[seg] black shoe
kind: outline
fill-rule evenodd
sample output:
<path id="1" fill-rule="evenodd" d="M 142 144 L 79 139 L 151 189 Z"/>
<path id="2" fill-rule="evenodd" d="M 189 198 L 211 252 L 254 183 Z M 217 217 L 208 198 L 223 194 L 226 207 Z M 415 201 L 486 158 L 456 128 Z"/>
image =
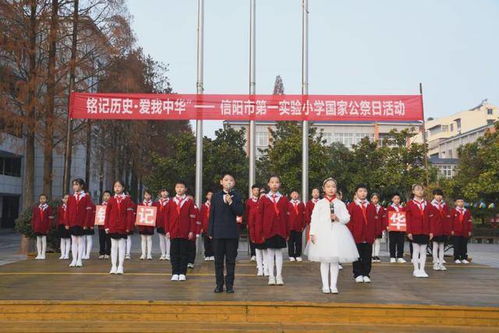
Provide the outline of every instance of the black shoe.
<path id="1" fill-rule="evenodd" d="M 215 293 L 222 293 L 223 291 L 223 287 L 221 286 L 217 286 L 214 290 Z"/>
<path id="2" fill-rule="evenodd" d="M 227 287 L 226 292 L 231 294 L 235 292 L 234 291 L 233 287 Z"/>

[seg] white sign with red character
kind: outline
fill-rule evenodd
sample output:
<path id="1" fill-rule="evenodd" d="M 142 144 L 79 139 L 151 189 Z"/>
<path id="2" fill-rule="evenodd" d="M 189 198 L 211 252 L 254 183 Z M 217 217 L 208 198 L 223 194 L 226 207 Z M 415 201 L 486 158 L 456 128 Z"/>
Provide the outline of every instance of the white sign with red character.
<path id="1" fill-rule="evenodd" d="M 104 226 L 105 219 L 106 213 L 106 207 L 108 206 L 102 205 L 97 205 L 96 208 L 95 219 L 94 224 L 98 226 Z"/>
<path id="2" fill-rule="evenodd" d="M 389 211 L 388 213 L 389 231 L 394 231 L 405 232 L 406 230 L 406 214 L 405 212 L 401 212 Z"/>
<path id="3" fill-rule="evenodd" d="M 137 211 L 135 225 L 138 226 L 142 226 L 155 227 L 156 223 L 157 207 L 153 206 L 144 206 L 140 205 L 138 206 L 137 207 Z"/>

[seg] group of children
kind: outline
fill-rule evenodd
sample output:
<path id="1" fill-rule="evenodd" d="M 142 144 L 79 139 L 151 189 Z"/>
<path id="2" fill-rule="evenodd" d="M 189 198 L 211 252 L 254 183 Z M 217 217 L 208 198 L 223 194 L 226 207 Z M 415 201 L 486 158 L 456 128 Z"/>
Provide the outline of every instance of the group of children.
<path id="1" fill-rule="evenodd" d="M 445 245 L 453 235 L 455 263 L 467 263 L 467 241 L 471 235 L 472 225 L 470 211 L 464 207 L 464 199 L 457 199 L 453 210 L 444 202 L 442 190 L 433 191 L 434 198 L 430 203 L 424 199 L 424 186 L 417 184 L 412 187 L 413 198 L 403 207 L 400 194 L 393 195 L 392 202 L 386 209 L 379 204 L 379 195 L 375 193 L 368 198 L 367 185 L 356 186 L 354 200 L 347 205 L 343 202 L 335 179 L 331 178 L 324 180 L 322 188 L 323 196 L 321 200 L 319 188 L 312 189 L 312 199 L 305 204 L 299 200 L 299 192 L 293 189 L 288 197 L 280 193 L 281 181 L 279 176 L 271 176 L 268 181 L 268 193 L 254 184 L 251 197 L 246 200 L 244 214 L 238 222 L 246 222 L 252 254 L 252 261 L 256 261 L 257 276 L 268 277 L 268 285 L 283 285 L 283 249 L 287 247 L 290 261 L 302 261 L 302 236 L 306 237 L 305 253 L 309 260 L 319 262 L 324 293 L 338 293 L 337 281 L 341 263 L 353 263 L 353 277 L 356 283 L 371 283 L 371 262 L 379 262 L 380 240 L 387 231 L 390 246 L 390 263 L 405 263 L 403 257 L 405 237 L 410 241 L 414 277 L 428 277 L 425 268 L 427 246 L 432 242 L 433 270 L 446 270 L 444 263 Z M 141 236 L 142 259 L 152 260 L 152 237 L 156 228 L 158 234 L 161 252 L 160 260 L 170 260 L 172 267 L 172 281 L 186 281 L 187 267 L 193 268 L 196 250 L 196 238 L 202 235 L 204 243 L 204 256 L 206 261 L 214 260 L 213 241 L 208 235 L 212 192 L 208 191 L 205 202 L 198 209 L 191 196 L 186 195 L 187 188 L 184 182 L 175 183 L 175 196 L 171 198 L 165 188 L 159 192 L 159 200 L 154 203 L 152 193 L 145 191 L 142 202 L 135 204 L 125 192 L 125 185 L 117 180 L 113 186 L 114 194 L 104 192 L 101 205 L 106 206 L 104 225 L 99 227 L 100 258 L 111 258 L 111 274 L 124 274 L 124 259 L 130 258 L 131 236 L 135 229 L 135 217 L 137 205 L 157 206 L 156 226 L 138 226 L 138 231 Z M 69 259 L 69 249 L 72 253 L 71 267 L 82 267 L 82 259 L 88 259 L 92 248 L 92 236 L 94 232 L 95 206 L 85 188 L 85 183 L 81 178 L 72 181 L 73 194 L 65 195 L 57 211 L 57 226 L 61 241 L 61 259 Z M 45 195 L 40 195 L 40 204 L 34 207 L 32 220 L 33 230 L 37 237 L 37 259 L 45 259 L 46 239 L 53 217 Z M 406 231 L 392 231 L 389 227 L 388 215 L 390 211 L 406 213 Z"/>

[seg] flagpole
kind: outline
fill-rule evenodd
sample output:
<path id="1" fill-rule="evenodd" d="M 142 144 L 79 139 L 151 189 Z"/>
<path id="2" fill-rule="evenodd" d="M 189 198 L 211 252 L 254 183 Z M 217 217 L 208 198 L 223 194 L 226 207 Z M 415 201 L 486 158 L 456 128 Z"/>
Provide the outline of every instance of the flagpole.
<path id="1" fill-rule="evenodd" d="M 197 12 L 198 16 L 197 25 L 197 80 L 196 84 L 197 94 L 203 94 L 204 90 L 203 75 L 204 67 L 203 60 L 204 56 L 203 52 L 204 46 L 204 0 L 198 0 L 198 5 Z M 203 184 L 202 176 L 203 164 L 203 121 L 197 118 L 196 123 L 196 164 L 195 173 L 196 171 L 195 180 L 195 200 L 198 207 L 201 207 L 202 202 Z"/>
<path id="2" fill-rule="evenodd" d="M 422 83 L 419 83 L 419 89 L 421 100 L 421 104 L 423 120 L 422 127 L 423 131 L 422 136 L 423 134 L 424 154 L 424 161 L 426 187 L 429 183 L 428 160 L 427 136 L 426 129 L 426 122 L 424 113 L 423 92 L 423 87 Z"/>
<path id="3" fill-rule="evenodd" d="M 308 0 L 302 0 L 302 95 L 308 95 L 308 13 L 309 15 L 308 6 Z M 309 162 L 309 122 L 305 120 L 302 123 L 302 198 L 304 201 L 308 200 Z"/>
<path id="4" fill-rule="evenodd" d="M 255 50 L 256 18 L 256 0 L 250 0 L 250 35 L 249 58 L 249 94 L 253 96 L 256 92 L 256 82 L 255 61 L 255 57 L 256 53 Z M 250 120 L 249 125 L 249 182 L 248 186 L 249 196 L 251 196 L 251 188 L 254 183 L 255 185 L 256 171 L 256 125 L 255 120 Z"/>

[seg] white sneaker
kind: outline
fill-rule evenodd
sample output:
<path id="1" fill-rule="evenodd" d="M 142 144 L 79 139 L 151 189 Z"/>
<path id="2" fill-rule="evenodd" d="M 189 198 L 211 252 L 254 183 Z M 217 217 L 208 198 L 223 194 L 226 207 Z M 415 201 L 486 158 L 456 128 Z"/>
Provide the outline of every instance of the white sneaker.
<path id="1" fill-rule="evenodd" d="M 106 257 L 103 255 L 99 255 L 98 259 L 103 259 Z"/>
<path id="2" fill-rule="evenodd" d="M 343 270 L 343 266 L 341 264 L 337 265 L 339 266 L 339 270 Z"/>
<path id="3" fill-rule="evenodd" d="M 276 285 L 276 278 L 272 276 L 269 276 L 268 286 L 269 285 Z"/>
<path id="4" fill-rule="evenodd" d="M 402 258 L 398 258 L 397 261 L 397 263 L 406 263 L 406 260 Z"/>
<path id="5" fill-rule="evenodd" d="M 429 276 L 424 270 L 420 270 L 420 276 L 418 277 L 426 278 L 430 277 Z"/>
<path id="6" fill-rule="evenodd" d="M 108 259 L 111 257 L 108 255 L 104 255 L 104 259 Z"/>
<path id="7" fill-rule="evenodd" d="M 159 259 L 160 260 L 166 260 L 165 256 L 163 255 L 161 255 Z"/>
<path id="8" fill-rule="evenodd" d="M 127 260 L 131 260 L 131 255 L 129 254 L 127 255 L 125 255 L 125 259 Z"/>
<path id="9" fill-rule="evenodd" d="M 181 281 L 186 281 L 186 275 L 182 274 L 180 274 L 178 280 Z"/>
<path id="10" fill-rule="evenodd" d="M 69 265 L 69 267 L 76 267 L 76 261 L 73 260 Z"/>
<path id="11" fill-rule="evenodd" d="M 470 262 L 468 260 L 464 259 L 461 261 L 463 264 L 469 264 Z"/>
<path id="12" fill-rule="evenodd" d="M 420 273 L 420 271 L 415 269 L 413 272 L 413 276 L 415 277 L 419 277 Z"/>
<path id="13" fill-rule="evenodd" d="M 302 257 L 296 257 L 296 261 L 298 262 L 302 262 L 303 261 Z"/>
<path id="14" fill-rule="evenodd" d="M 210 261 L 215 261 L 215 257 L 213 256 L 211 256 L 210 259 Z"/>
<path id="15" fill-rule="evenodd" d="M 177 274 L 173 274 L 175 275 L 172 275 L 171 281 L 179 281 L 179 275 Z"/>
<path id="16" fill-rule="evenodd" d="M 205 257 L 204 260 L 206 261 L 210 261 L 210 257 Z"/>
<path id="17" fill-rule="evenodd" d="M 117 269 L 114 265 L 111 269 L 109 274 L 117 274 Z"/>
<path id="18" fill-rule="evenodd" d="M 455 264 L 461 264 L 461 261 L 459 260 L 455 260 Z"/>
<path id="19" fill-rule="evenodd" d="M 390 258 L 390 263 L 396 263 L 397 262 L 396 258 Z"/>
<path id="20" fill-rule="evenodd" d="M 165 258 L 165 260 L 170 261 L 170 255 L 166 255 Z"/>
<path id="21" fill-rule="evenodd" d="M 335 287 L 331 287 L 330 290 L 331 294 L 337 294 L 339 293 L 337 288 Z"/>
<path id="22" fill-rule="evenodd" d="M 38 255 L 33 259 L 38 260 L 42 259 L 41 258 L 41 257 L 42 256 Z"/>
<path id="23" fill-rule="evenodd" d="M 194 269 L 194 264 L 192 263 L 188 263 L 187 267 L 192 269 L 193 267 Z"/>
<path id="24" fill-rule="evenodd" d="M 62 255 L 57 259 L 62 260 L 64 259 L 64 255 Z"/>
<path id="25" fill-rule="evenodd" d="M 82 266 L 82 261 L 78 261 L 76 264 L 76 267 L 82 267 L 83 265 Z"/>
<path id="26" fill-rule="evenodd" d="M 436 264 L 433 264 L 433 270 L 437 271 L 440 270 L 440 265 L 438 263 L 434 263 Z"/>
<path id="27" fill-rule="evenodd" d="M 358 276 L 355 278 L 355 282 L 358 283 L 363 283 L 364 281 L 364 277 L 362 276 Z"/>
<path id="28" fill-rule="evenodd" d="M 123 266 L 119 266 L 116 271 L 116 274 L 122 275 L 124 274 L 124 270 Z"/>
<path id="29" fill-rule="evenodd" d="M 284 284 L 282 276 L 277 276 L 276 279 L 276 285 L 281 286 L 285 285 Z"/>
<path id="30" fill-rule="evenodd" d="M 440 269 L 441 271 L 445 271 L 448 269 L 443 265 L 445 264 L 440 264 Z"/>
<path id="31" fill-rule="evenodd" d="M 331 293 L 331 291 L 329 287 L 323 287 L 322 289 L 322 293 L 327 294 Z"/>
<path id="32" fill-rule="evenodd" d="M 147 260 L 152 260 L 153 259 L 152 256 L 147 256 Z"/>
<path id="33" fill-rule="evenodd" d="M 146 258 L 146 256 L 145 255 L 141 255 L 139 259 L 141 260 L 145 260 Z"/>
<path id="34" fill-rule="evenodd" d="M 258 270 L 257 272 L 257 276 L 263 276 L 264 275 L 262 270 Z"/>
<path id="35" fill-rule="evenodd" d="M 296 261 L 295 260 L 295 258 L 293 257 L 289 257 L 289 261 L 292 262 Z"/>
<path id="36" fill-rule="evenodd" d="M 256 261 L 256 256 L 252 256 L 250 259 L 251 263 L 252 262 Z"/>
<path id="37" fill-rule="evenodd" d="M 46 258 L 46 256 L 45 255 L 41 255 L 40 259 L 43 260 L 47 259 Z"/>
<path id="38" fill-rule="evenodd" d="M 364 276 L 363 278 L 363 282 L 366 283 L 370 283 L 371 281 L 371 280 L 368 276 Z"/>

